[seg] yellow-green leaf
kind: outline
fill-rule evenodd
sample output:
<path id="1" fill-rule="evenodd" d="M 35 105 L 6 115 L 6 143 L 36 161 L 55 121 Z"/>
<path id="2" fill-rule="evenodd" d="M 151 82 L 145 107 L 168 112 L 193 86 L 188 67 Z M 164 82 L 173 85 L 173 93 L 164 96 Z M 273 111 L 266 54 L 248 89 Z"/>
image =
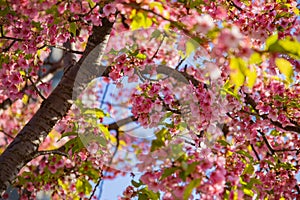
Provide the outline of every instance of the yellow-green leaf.
<path id="1" fill-rule="evenodd" d="M 260 64 L 262 61 L 261 55 L 258 53 L 256 52 L 252 54 L 249 60 L 249 64 Z"/>
<path id="2" fill-rule="evenodd" d="M 199 46 L 199 45 L 195 40 L 191 39 L 189 39 L 186 43 L 186 57 L 189 57 Z"/>
<path id="3" fill-rule="evenodd" d="M 250 70 L 248 71 L 246 77 L 247 75 L 247 85 L 250 89 L 251 88 L 254 86 L 257 76 L 256 70 L 254 68 L 251 72 Z"/>
<path id="4" fill-rule="evenodd" d="M 149 6 L 152 10 L 155 6 L 159 11 L 161 13 L 162 13 L 164 9 L 161 3 L 159 2 L 151 2 L 149 5 Z"/>
<path id="5" fill-rule="evenodd" d="M 241 69 L 240 62 L 239 58 L 232 58 L 230 61 L 230 69 L 231 67 L 230 78 L 231 82 L 235 85 L 234 92 L 236 94 L 237 94 L 240 87 L 244 84 L 245 78 L 245 77 Z"/>
<path id="6" fill-rule="evenodd" d="M 111 134 L 110 133 L 107 127 L 102 124 L 99 124 L 99 127 L 101 131 L 107 140 L 109 139 Z"/>
<path id="7" fill-rule="evenodd" d="M 194 188 L 198 187 L 200 185 L 200 181 L 202 180 L 199 179 L 195 179 L 193 180 L 189 183 L 185 189 L 183 197 L 184 200 L 188 200 Z"/>
<path id="8" fill-rule="evenodd" d="M 278 39 L 278 34 L 275 34 L 273 35 L 268 38 L 267 37 L 266 44 L 266 49 L 268 50 L 269 49 L 271 45 L 276 43 Z"/>
<path id="9" fill-rule="evenodd" d="M 284 74 L 288 83 L 291 83 L 292 81 L 293 71 L 293 67 L 291 63 L 287 60 L 283 58 L 276 58 L 275 63 L 278 68 L 282 74 Z"/>
<path id="10" fill-rule="evenodd" d="M 157 30 L 153 31 L 151 35 L 151 39 L 155 38 L 155 39 L 161 36 L 162 36 L 162 32 L 160 30 Z"/>
<path id="11" fill-rule="evenodd" d="M 287 39 L 280 40 L 278 41 L 278 45 L 279 45 L 284 49 L 286 53 L 290 54 L 292 57 L 295 56 L 294 58 L 297 59 L 300 57 L 300 43 L 296 40 L 292 40 L 287 38 Z"/>
<path id="12" fill-rule="evenodd" d="M 93 7 L 97 4 L 92 0 L 87 0 L 87 2 L 88 2 L 90 7 Z"/>
<path id="13" fill-rule="evenodd" d="M 255 169 L 254 168 L 252 164 L 246 164 L 246 166 L 243 172 L 243 174 L 247 174 L 252 175 L 253 174 Z"/>
<path id="14" fill-rule="evenodd" d="M 293 11 L 296 15 L 299 15 L 300 13 L 298 8 L 296 6 L 295 8 L 294 6 Z"/>
<path id="15" fill-rule="evenodd" d="M 70 33 L 72 33 L 73 36 L 76 36 L 76 33 L 77 27 L 75 22 L 71 22 L 70 25 L 69 29 Z"/>
<path id="16" fill-rule="evenodd" d="M 243 190 L 244 194 L 248 195 L 252 197 L 254 196 L 254 192 L 252 190 L 245 188 Z"/>
<path id="17" fill-rule="evenodd" d="M 136 30 L 142 28 L 149 28 L 152 24 L 152 19 L 147 17 L 147 13 L 143 12 L 137 12 L 134 8 L 131 13 L 130 17 L 132 20 L 131 25 L 130 25 L 132 30 Z"/>
<path id="18" fill-rule="evenodd" d="M 24 94 L 22 98 L 22 102 L 25 104 L 27 104 L 27 103 L 29 99 L 28 95 Z"/>
<path id="19" fill-rule="evenodd" d="M 147 56 L 145 54 L 139 53 L 136 55 L 136 58 L 143 59 L 143 60 L 146 59 Z"/>

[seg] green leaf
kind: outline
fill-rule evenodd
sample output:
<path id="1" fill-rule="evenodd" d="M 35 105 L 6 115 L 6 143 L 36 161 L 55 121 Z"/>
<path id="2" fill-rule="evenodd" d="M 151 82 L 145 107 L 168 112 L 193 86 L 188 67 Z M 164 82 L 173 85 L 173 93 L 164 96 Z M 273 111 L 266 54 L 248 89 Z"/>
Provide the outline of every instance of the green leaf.
<path id="1" fill-rule="evenodd" d="M 261 55 L 258 53 L 256 52 L 252 54 L 249 60 L 249 64 L 260 64 L 262 61 Z"/>
<path id="2" fill-rule="evenodd" d="M 90 7 L 93 7 L 97 4 L 92 0 L 87 0 L 87 2 L 88 2 Z"/>
<path id="3" fill-rule="evenodd" d="M 76 136 L 79 134 L 76 132 L 71 131 L 73 132 L 67 132 L 62 134 L 61 138 L 69 136 Z"/>
<path id="4" fill-rule="evenodd" d="M 204 3 L 204 1 L 202 0 L 190 0 L 189 2 L 189 6 L 190 8 L 194 8 Z"/>
<path id="5" fill-rule="evenodd" d="M 138 196 L 138 200 L 148 200 L 148 198 L 146 194 L 142 193 L 141 192 Z"/>
<path id="6" fill-rule="evenodd" d="M 136 56 L 136 58 L 138 58 L 144 60 L 148 57 L 144 54 L 140 53 L 139 52 Z"/>
<path id="7" fill-rule="evenodd" d="M 66 142 L 64 146 L 65 146 L 68 151 L 77 141 L 77 139 L 78 137 L 70 139 L 68 142 Z"/>
<path id="8" fill-rule="evenodd" d="M 246 166 L 243 172 L 243 174 L 247 174 L 252 175 L 253 174 L 255 169 L 254 168 L 252 164 L 246 164 Z"/>
<path id="9" fill-rule="evenodd" d="M 137 13 L 136 9 L 133 9 L 131 13 L 130 17 L 132 20 L 131 25 L 130 25 L 132 30 L 136 30 L 142 28 L 148 28 L 152 25 L 152 21 L 151 19 L 147 17 L 147 13 L 139 11 Z"/>
<path id="10" fill-rule="evenodd" d="M 247 152 L 243 150 L 239 150 L 235 152 L 241 155 L 243 155 L 247 157 L 252 161 L 253 161 L 253 157 Z"/>
<path id="11" fill-rule="evenodd" d="M 159 195 L 158 191 L 157 193 L 155 193 L 152 191 L 147 188 L 149 187 L 146 187 L 140 190 L 139 191 L 139 198 L 137 199 L 144 199 L 149 200 L 149 199 L 153 200 L 157 200 L 159 199 Z"/>
<path id="12" fill-rule="evenodd" d="M 270 47 L 275 44 L 278 40 L 278 34 L 275 34 L 273 35 L 268 38 L 267 37 L 266 44 L 266 50 L 270 50 Z"/>
<path id="13" fill-rule="evenodd" d="M 73 154 L 74 153 L 79 152 L 83 147 L 84 149 L 84 146 L 80 138 L 81 137 L 77 137 L 74 144 L 75 144 L 73 148 L 72 149 Z"/>
<path id="14" fill-rule="evenodd" d="M 70 33 L 74 36 L 76 36 L 76 34 L 77 26 L 75 22 L 71 22 L 70 25 L 69 29 Z"/>
<path id="15" fill-rule="evenodd" d="M 111 48 L 111 51 L 110 49 L 109 54 L 114 55 L 118 55 L 119 53 L 120 52 L 114 49 L 115 48 Z"/>
<path id="16" fill-rule="evenodd" d="M 251 71 L 247 66 L 247 63 L 241 58 L 231 58 L 230 61 L 230 69 L 231 67 L 230 78 L 231 82 L 235 85 L 234 92 L 236 94 L 237 94 L 239 89 L 244 83 L 246 78 L 247 78 L 247 86 L 250 88 L 252 88 L 255 83 L 257 76 L 255 68 L 254 67 Z M 250 58 L 249 62 L 250 64 L 250 60 L 251 60 Z M 255 58 L 256 57 L 252 58 L 255 59 Z"/>
<path id="17" fill-rule="evenodd" d="M 162 13 L 164 9 L 162 4 L 159 2 L 151 2 L 149 5 L 149 6 L 152 10 L 155 6 L 159 11 L 161 13 Z"/>
<path id="18" fill-rule="evenodd" d="M 171 175 L 179 169 L 178 167 L 170 167 L 172 168 L 168 168 L 164 169 L 163 175 L 162 173 L 160 180 L 161 179 L 162 180 Z"/>
<path id="19" fill-rule="evenodd" d="M 132 179 L 131 183 L 133 186 L 137 188 L 141 186 L 142 185 L 144 185 L 140 182 L 137 182 L 133 180 Z"/>
<path id="20" fill-rule="evenodd" d="M 277 163 L 276 166 L 277 170 L 278 169 L 282 168 L 288 170 L 296 170 L 296 169 L 294 165 L 290 163 L 285 162 L 283 163 Z"/>
<path id="21" fill-rule="evenodd" d="M 159 149 L 163 146 L 165 146 L 165 143 L 161 140 L 156 140 L 158 139 L 154 140 L 153 139 L 151 146 L 151 152 L 155 151 L 155 150 Z"/>
<path id="22" fill-rule="evenodd" d="M 293 58 L 299 59 L 300 55 L 300 43 L 296 40 L 292 40 L 289 38 L 284 38 L 286 39 L 279 40 L 278 43 L 286 52 L 286 53 L 291 54 L 292 58 L 294 56 L 297 56 Z"/>
<path id="23" fill-rule="evenodd" d="M 150 38 L 152 39 L 155 38 L 155 39 L 162 35 L 162 32 L 160 30 L 156 30 L 154 31 L 153 31 Z"/>
<path id="24" fill-rule="evenodd" d="M 241 178 L 243 177 L 238 178 L 240 179 L 240 183 L 244 186 L 248 185 L 247 184 L 247 182 L 246 182 Z"/>
<path id="25" fill-rule="evenodd" d="M 247 185 L 250 190 L 252 188 L 254 184 L 259 185 L 261 185 L 262 184 L 260 180 L 255 178 L 251 178 L 248 184 Z"/>
<path id="26" fill-rule="evenodd" d="M 98 118 L 102 118 L 108 115 L 104 113 L 103 110 L 96 108 L 92 108 L 94 109 L 87 109 L 82 113 L 85 115 L 93 115 L 97 117 Z"/>
<path id="27" fill-rule="evenodd" d="M 294 13 L 299 16 L 300 12 L 298 8 L 296 7 L 294 7 L 293 10 Z"/>
<path id="28" fill-rule="evenodd" d="M 111 139 L 110 138 L 110 133 L 107 127 L 102 124 L 99 124 L 99 127 L 101 131 L 107 140 Z"/>
<path id="29" fill-rule="evenodd" d="M 269 133 L 273 136 L 279 136 L 280 134 L 280 132 L 276 130 L 273 130 Z"/>
<path id="30" fill-rule="evenodd" d="M 76 190 L 78 191 L 82 191 L 83 185 L 83 184 L 82 180 L 78 179 L 76 182 Z"/>
<path id="31" fill-rule="evenodd" d="M 199 179 L 195 179 L 193 180 L 189 183 L 185 189 L 183 197 L 184 200 L 188 200 L 194 188 L 198 187 L 200 185 L 200 181 L 202 180 Z"/>
<path id="32" fill-rule="evenodd" d="M 92 186 L 91 185 L 88 181 L 89 180 L 83 179 L 77 179 L 76 184 L 75 186 L 77 191 L 79 192 L 83 192 L 87 195 L 89 195 L 92 190 Z"/>
<path id="33" fill-rule="evenodd" d="M 190 175 L 191 173 L 195 171 L 196 168 L 199 163 L 200 162 L 196 162 L 189 164 L 186 170 L 185 171 L 185 175 L 186 177 Z"/>
<path id="34" fill-rule="evenodd" d="M 284 38 L 285 39 L 278 40 L 278 35 L 277 34 L 270 36 L 266 41 L 266 50 L 270 52 L 280 53 L 289 55 L 290 56 L 295 59 L 299 59 L 300 57 L 300 43 L 296 40 L 294 40 L 288 37 Z"/>
<path id="35" fill-rule="evenodd" d="M 283 58 L 276 58 L 275 63 L 278 68 L 282 74 L 284 74 L 288 83 L 291 83 L 292 81 L 293 71 L 293 67 L 289 61 Z"/>
<path id="36" fill-rule="evenodd" d="M 79 137 L 75 137 L 77 138 L 74 138 L 70 140 L 64 145 L 68 151 L 71 147 L 72 149 L 72 154 L 74 154 L 76 152 L 80 151 L 84 146 L 82 142 Z"/>
<path id="37" fill-rule="evenodd" d="M 254 192 L 252 190 L 245 188 L 243 188 L 243 190 L 244 194 L 245 194 L 252 197 L 254 196 Z"/>
<path id="38" fill-rule="evenodd" d="M 105 146 L 107 145 L 107 141 L 105 137 L 101 135 L 96 135 L 93 133 L 89 133 L 82 135 L 81 133 L 80 138 L 81 139 L 80 142 L 82 140 L 86 143 L 84 144 L 88 144 L 90 142 L 96 142 L 100 144 L 101 146 Z"/>
<path id="39" fill-rule="evenodd" d="M 186 57 L 189 57 L 199 46 L 199 45 L 195 40 L 191 39 L 189 39 L 186 43 L 186 50 L 185 54 L 186 52 Z"/>
<path id="40" fill-rule="evenodd" d="M 163 146 L 165 146 L 165 141 L 168 139 L 170 139 L 170 135 L 168 131 L 168 130 L 163 128 L 163 129 L 156 133 L 156 139 L 152 141 L 151 148 L 151 152 L 155 151 L 155 150 L 159 149 Z"/>
<path id="41" fill-rule="evenodd" d="M 247 77 L 247 86 L 250 88 L 252 88 L 254 85 L 256 81 L 257 75 L 255 68 L 254 69 L 247 71 L 246 75 Z"/>
<path id="42" fill-rule="evenodd" d="M 227 141 L 223 140 L 218 140 L 218 144 L 219 143 L 223 146 L 230 146 L 230 145 Z"/>
<path id="43" fill-rule="evenodd" d="M 5 7 L 1 9 L 0 12 L 0 16 L 7 16 L 8 13 L 13 12 L 10 8 L 9 6 L 3 6 Z M 5 5 L 6 3 L 7 2 L 3 2 L 2 4 L 1 2 L 1 5 Z"/>
<path id="44" fill-rule="evenodd" d="M 186 181 L 186 177 L 184 171 L 182 171 L 179 173 L 179 177 L 185 182 Z"/>
<path id="45" fill-rule="evenodd" d="M 234 92 L 236 95 L 238 92 L 239 88 L 243 85 L 245 80 L 245 76 L 243 72 L 245 67 L 244 62 L 243 64 L 242 59 L 238 58 L 231 58 L 230 61 L 230 69 L 231 67 L 230 78 L 231 82 L 235 85 Z"/>

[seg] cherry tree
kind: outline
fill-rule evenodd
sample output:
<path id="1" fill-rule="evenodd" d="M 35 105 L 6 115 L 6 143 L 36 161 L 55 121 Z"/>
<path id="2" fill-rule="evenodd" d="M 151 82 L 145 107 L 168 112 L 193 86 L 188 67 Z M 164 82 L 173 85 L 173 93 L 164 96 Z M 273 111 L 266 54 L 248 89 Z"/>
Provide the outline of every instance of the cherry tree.
<path id="1" fill-rule="evenodd" d="M 264 1 L 208 0 L 145 0 L 88 0 L 80 1 L 2 0 L 0 6 L 0 46 L 1 50 L 0 117 L 0 191 L 3 199 L 12 198 L 11 188 L 17 190 L 21 199 L 35 199 L 40 191 L 47 191 L 53 199 L 97 199 L 96 191 L 101 181 L 129 173 L 133 176 L 131 183 L 122 194 L 121 199 L 298 199 L 300 191 L 297 175 L 299 171 L 300 135 L 300 42 L 299 3 L 289 0 Z M 56 62 L 51 59 L 56 49 L 61 49 L 62 55 Z M 60 71 L 64 72 L 56 87 L 53 77 Z"/>

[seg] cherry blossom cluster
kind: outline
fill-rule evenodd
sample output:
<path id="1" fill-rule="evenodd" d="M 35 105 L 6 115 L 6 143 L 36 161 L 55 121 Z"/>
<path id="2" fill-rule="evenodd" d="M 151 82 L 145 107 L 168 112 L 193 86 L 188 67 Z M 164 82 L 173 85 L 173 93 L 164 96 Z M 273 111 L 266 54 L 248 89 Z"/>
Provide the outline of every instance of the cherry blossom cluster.
<path id="1" fill-rule="evenodd" d="M 109 76 L 112 80 L 116 81 L 122 77 L 123 76 L 128 76 L 128 82 L 137 82 L 139 78 L 137 74 L 135 72 L 135 66 L 139 66 L 139 69 L 137 70 L 144 70 L 144 60 L 137 59 L 133 57 L 127 57 L 127 55 L 125 54 L 121 54 L 123 55 L 118 56 L 115 61 L 116 61 L 116 65 L 113 66 L 111 72 L 110 70 Z"/>
<path id="2" fill-rule="evenodd" d="M 127 76 L 129 82 L 144 81 L 131 97 L 133 115 L 143 127 L 157 127 L 162 124 L 167 126 L 172 137 L 178 135 L 184 130 L 191 136 L 190 146 L 184 145 L 185 154 L 175 159 L 165 159 L 158 170 L 155 166 L 166 153 L 161 150 L 148 154 L 138 154 L 139 170 L 145 172 L 139 180 L 143 188 L 128 186 L 123 194 L 126 200 L 137 196 L 147 188 L 154 193 L 161 192 L 162 199 L 181 199 L 191 184 L 194 188 L 190 198 L 212 199 L 241 199 L 246 198 L 297 199 L 300 189 L 295 176 L 299 170 L 299 126 L 300 122 L 299 101 L 300 97 L 299 74 L 292 77 L 293 83 L 286 84 L 275 63 L 276 58 L 284 58 L 290 62 L 296 75 L 299 71 L 298 50 L 292 57 L 288 48 L 284 49 L 276 48 L 271 51 L 266 48 L 266 39 L 276 32 L 279 39 L 288 38 L 299 43 L 300 27 L 297 1 L 274 2 L 256 1 L 164 1 L 119 0 L 111 3 L 97 0 L 89 1 L 43 1 L 11 0 L 0 6 L 1 13 L 0 20 L 1 65 L 0 74 L 0 103 L 12 101 L 8 109 L 0 111 L 0 139 L 1 150 L 9 144 L 17 133 L 37 110 L 39 90 L 46 98 L 51 89 L 51 82 L 39 83 L 45 58 L 50 54 L 50 46 L 60 46 L 68 40 L 78 48 L 83 50 L 93 26 L 101 26 L 103 17 L 116 22 L 112 36 L 135 26 L 147 27 L 158 27 L 162 30 L 175 29 L 175 32 L 184 34 L 201 44 L 211 57 L 213 61 L 206 70 L 188 66 L 184 69 L 179 68 L 178 73 L 184 74 L 189 84 L 180 87 L 170 79 L 155 81 L 143 74 L 143 69 L 150 75 L 156 74 L 156 67 L 149 69 L 150 64 L 168 64 L 174 68 L 182 53 L 188 50 L 187 45 L 194 46 L 190 39 L 165 39 L 167 31 L 155 36 L 151 35 L 153 30 L 138 34 L 142 41 L 133 52 L 125 53 L 120 48 L 134 45 L 133 39 L 128 44 L 124 37 L 110 41 L 109 46 L 114 48 L 118 55 L 113 54 L 109 77 L 116 82 Z M 78 116 L 78 110 L 75 109 L 60 121 L 41 146 L 39 150 L 50 150 L 65 144 L 68 157 L 55 155 L 41 156 L 31 161 L 22 171 L 16 182 L 16 186 L 20 188 L 21 199 L 34 199 L 39 190 L 52 191 L 52 198 L 62 199 L 85 198 L 91 191 L 90 181 L 96 182 L 103 169 L 108 172 L 106 178 L 112 179 L 122 172 L 105 166 L 110 158 L 109 150 L 100 145 L 96 141 L 92 141 L 84 148 L 80 140 L 68 146 L 66 142 L 76 139 L 75 135 L 89 133 L 96 135 L 101 132 L 94 122 L 103 122 L 101 117 L 93 122 Z M 229 59 L 234 56 L 249 61 L 254 54 L 263 60 L 249 66 L 255 69 L 257 76 L 253 87 L 242 86 L 235 93 L 229 79 L 231 72 Z M 134 152 L 146 151 L 146 147 L 139 143 L 140 147 L 128 137 L 119 136 L 120 143 L 127 143 L 130 148 L 136 148 Z M 98 91 L 91 91 L 80 99 L 87 102 L 89 96 Z M 73 136 L 61 138 L 63 132 L 73 132 Z M 195 52 L 195 59 L 201 58 L 201 52 Z M 169 144 L 170 140 L 164 139 L 163 145 Z M 165 40 L 160 47 L 156 45 Z M 177 47 L 181 52 L 173 51 Z M 115 162 L 122 162 L 121 158 Z M 115 18 L 117 10 L 119 15 Z"/>
<path id="3" fill-rule="evenodd" d="M 1 10 L 8 10 L 5 19 L 1 25 L 1 35 L 0 40 L 3 44 L 1 48 L 3 50 L 1 56 L 7 59 L 1 59 L 1 65 L 3 66 L 0 71 L 0 75 L 3 81 L 0 86 L 1 93 L 0 97 L 0 101 L 9 98 L 13 100 L 22 98 L 24 91 L 21 90 L 28 81 L 25 76 L 29 76 L 35 79 L 43 64 L 44 59 L 49 55 L 50 51 L 49 47 L 54 46 L 61 45 L 70 39 L 71 42 L 82 41 L 85 39 L 80 34 L 81 30 L 88 30 L 91 35 L 92 25 L 98 26 L 101 25 L 102 18 L 107 17 L 112 17 L 116 10 L 115 4 L 108 4 L 104 6 L 102 15 L 100 12 L 99 1 L 90 2 L 91 6 L 87 1 L 79 2 L 75 1 L 69 2 L 65 2 L 49 1 L 40 3 L 39 1 L 9 1 L 7 7 L 1 4 Z M 27 90 L 28 92 L 34 93 L 33 89 Z M 53 16 L 60 15 L 59 20 Z M 38 89 L 43 89 L 41 85 Z M 8 55 L 10 58 L 8 61 Z"/>
<path id="4" fill-rule="evenodd" d="M 141 176 L 140 181 L 148 186 L 148 189 L 155 193 L 159 191 L 163 193 L 162 199 L 170 199 L 179 198 L 184 196 L 184 192 L 189 183 L 194 180 L 201 180 L 195 191 L 202 193 L 201 194 L 201 198 L 208 199 L 216 195 L 221 195 L 224 189 L 226 180 L 225 159 L 220 155 L 216 156 L 210 148 L 204 147 L 199 151 L 189 147 L 187 157 L 182 157 L 177 160 L 170 162 L 166 162 L 161 165 L 159 170 L 148 170 Z M 130 186 L 124 191 L 122 199 L 129 199 L 138 195 L 140 189 Z M 155 160 L 151 161 L 149 155 L 145 155 L 141 162 L 155 162 Z M 163 175 L 170 170 L 174 171 L 168 176 Z M 216 149 L 220 150 L 220 147 L 215 146 Z"/>

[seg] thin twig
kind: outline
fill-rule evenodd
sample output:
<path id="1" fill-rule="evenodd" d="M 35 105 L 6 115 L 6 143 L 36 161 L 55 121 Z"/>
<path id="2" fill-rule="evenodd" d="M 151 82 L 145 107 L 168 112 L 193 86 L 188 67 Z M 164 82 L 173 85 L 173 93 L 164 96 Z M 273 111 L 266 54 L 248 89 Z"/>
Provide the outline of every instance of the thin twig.
<path id="1" fill-rule="evenodd" d="M 116 104 L 105 101 L 100 101 L 101 104 L 104 104 L 109 105 L 115 107 L 121 107 L 131 109 L 131 107 L 130 106 L 122 105 L 126 103 L 122 103 Z"/>
<path id="2" fill-rule="evenodd" d="M 83 51 L 80 51 L 74 50 L 61 46 L 46 45 L 46 46 L 59 49 L 66 51 L 66 52 L 78 54 L 82 55 L 83 53 Z M 46 47 L 44 46 L 45 47 L 40 47 L 42 48 Z"/>
<path id="3" fill-rule="evenodd" d="M 20 41 L 24 41 L 26 40 L 18 38 L 10 37 L 2 35 L 0 38 L 1 39 L 9 40 Z"/>
<path id="4" fill-rule="evenodd" d="M 31 83 L 35 90 L 38 94 L 43 100 L 47 100 L 46 99 L 41 93 L 35 84 L 29 76 L 27 76 L 28 79 Z"/>
<path id="5" fill-rule="evenodd" d="M 68 154 L 58 149 L 56 150 L 49 150 L 39 151 L 34 154 L 33 158 L 35 158 L 39 156 L 44 155 L 55 154 L 63 156 L 68 157 Z"/>
<path id="6" fill-rule="evenodd" d="M 192 38 L 196 35 L 194 35 L 189 31 L 181 27 L 185 26 L 184 25 L 177 21 L 174 21 L 165 17 L 162 15 L 157 13 L 152 10 L 146 9 L 147 8 L 142 8 L 141 6 L 136 3 L 123 3 L 123 5 L 131 7 L 135 9 L 144 11 L 150 13 L 151 13 L 160 18 L 171 23 L 171 25 L 172 25 L 180 30 L 182 30 L 184 34 L 185 34 L 190 37 Z"/>
<path id="7" fill-rule="evenodd" d="M 262 131 L 258 130 L 257 130 L 262 136 L 263 139 L 266 144 L 266 145 L 268 148 L 271 154 L 274 155 L 275 153 L 274 149 L 273 148 L 270 144 L 265 135 Z"/>
<path id="8" fill-rule="evenodd" d="M 108 90 L 110 84 L 108 83 L 105 88 L 103 96 L 101 101 L 100 108 L 102 108 L 104 100 L 105 100 Z"/>
<path id="9" fill-rule="evenodd" d="M 260 160 L 259 155 L 256 150 L 253 144 L 251 144 L 251 147 L 254 152 L 256 157 L 259 162 Z"/>
<path id="10" fill-rule="evenodd" d="M 266 114 L 263 115 L 259 115 L 261 118 L 270 120 L 271 123 L 275 126 L 279 128 L 284 130 L 289 131 L 300 133 L 300 126 L 292 126 L 288 125 L 284 127 L 283 126 L 280 122 L 276 121 L 272 121 L 274 120 L 268 118 L 268 115 L 264 115 Z M 259 113 L 259 112 L 256 108 L 257 104 L 251 96 L 247 93 L 245 93 L 246 97 L 245 98 L 245 103 L 249 104 L 258 115 Z"/>
<path id="11" fill-rule="evenodd" d="M 234 6 L 236 8 L 240 11 L 243 11 L 243 9 L 236 4 L 233 0 L 230 0 L 228 1 L 230 5 Z"/>
<path id="12" fill-rule="evenodd" d="M 103 175 L 103 171 L 101 169 L 101 174 L 97 181 L 93 190 L 89 198 L 89 200 L 91 200 L 93 197 L 96 191 L 96 190 L 100 183 L 102 179 Z"/>
<path id="13" fill-rule="evenodd" d="M 182 58 L 184 59 L 181 59 L 179 63 L 177 65 L 175 69 L 178 70 L 181 65 L 186 58 Z M 186 70 L 185 69 L 185 71 L 186 71 Z"/>
<path id="14" fill-rule="evenodd" d="M 12 139 L 13 139 L 15 138 L 4 131 L 5 130 L 0 130 L 3 134 Z"/>
<path id="15" fill-rule="evenodd" d="M 170 77 L 167 77 L 169 76 L 159 79 L 154 79 L 146 77 L 140 70 L 136 69 L 138 75 L 140 79 L 141 79 L 144 83 L 146 79 L 147 80 L 151 82 L 157 82 L 165 80 Z"/>
<path id="16" fill-rule="evenodd" d="M 3 52 L 5 52 L 9 51 L 10 48 L 15 44 L 16 40 L 13 40 L 9 45 L 9 46 L 4 49 L 3 48 Z"/>
<path id="17" fill-rule="evenodd" d="M 164 33 L 163 36 L 163 37 L 158 47 L 155 52 L 151 58 L 151 60 L 153 60 L 157 54 L 163 43 L 166 36 L 165 35 Z"/>
<path id="18" fill-rule="evenodd" d="M 299 152 L 300 150 L 300 149 L 276 149 L 278 150 L 274 149 L 274 152 L 283 152 L 294 151 Z"/>
<path id="19" fill-rule="evenodd" d="M 117 141 L 115 149 L 113 154 L 110 160 L 108 167 L 110 166 L 113 160 L 116 155 L 120 144 L 119 131 L 120 130 L 116 129 L 116 139 Z M 95 186 L 94 187 L 94 188 L 89 198 L 89 200 L 91 200 L 100 184 L 103 176 L 103 171 L 105 170 L 101 171 L 101 175 L 98 179 Z"/>

